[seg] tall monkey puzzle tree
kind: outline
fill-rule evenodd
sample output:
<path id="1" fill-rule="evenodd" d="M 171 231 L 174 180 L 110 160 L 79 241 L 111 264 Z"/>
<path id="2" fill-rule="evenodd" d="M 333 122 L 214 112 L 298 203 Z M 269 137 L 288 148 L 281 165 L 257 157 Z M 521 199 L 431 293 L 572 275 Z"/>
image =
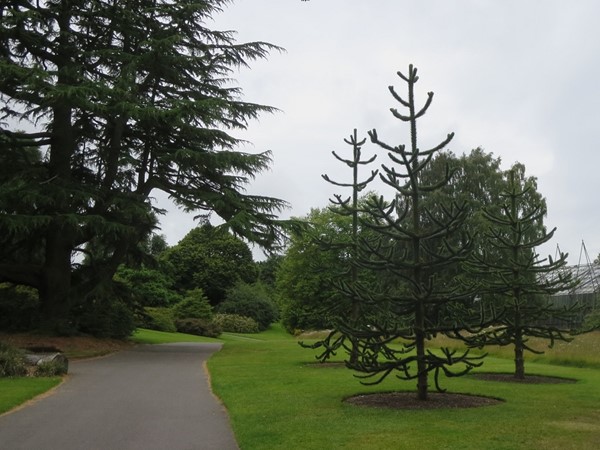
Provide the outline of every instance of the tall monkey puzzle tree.
<path id="1" fill-rule="evenodd" d="M 352 327 L 356 326 L 358 320 L 369 315 L 361 310 L 361 305 L 357 293 L 359 289 L 359 268 L 357 264 L 359 232 L 359 195 L 378 174 L 378 170 L 372 170 L 370 175 L 364 180 L 359 180 L 359 168 L 370 164 L 377 158 L 376 154 L 367 160 L 362 160 L 362 147 L 367 139 L 359 140 L 356 128 L 351 136 L 343 141 L 352 147 L 352 157 L 347 159 L 332 151 L 334 157 L 352 169 L 352 180 L 349 184 L 333 180 L 327 175 L 322 175 L 323 179 L 335 186 L 352 189 L 352 195 L 346 198 L 339 194 L 334 194 L 334 198 L 330 200 L 332 212 L 343 216 L 352 217 L 350 241 L 339 237 L 324 240 L 317 235 L 316 239 L 325 251 L 342 252 L 346 254 L 346 271 L 336 276 L 335 288 L 341 295 L 330 304 L 323 306 L 332 318 L 344 318 Z M 324 347 L 323 352 L 316 357 L 322 361 L 326 360 L 342 347 L 346 348 L 350 354 L 350 364 L 357 363 L 358 353 L 355 341 L 349 336 L 341 332 L 339 328 L 335 327 L 326 338 L 307 347 L 314 348 Z"/>
<path id="2" fill-rule="evenodd" d="M 10 171 L 0 173 L 0 280 L 34 287 L 39 291 L 44 315 L 48 323 L 65 321 L 73 299 L 84 300 L 109 280 L 132 246 L 148 235 L 154 226 L 156 209 L 150 202 L 153 191 L 165 191 L 183 210 L 215 213 L 224 219 L 234 233 L 266 247 L 276 244 L 282 233 L 276 214 L 287 204 L 279 199 L 244 194 L 245 183 L 270 165 L 270 153 L 248 154 L 235 150 L 239 141 L 229 130 L 246 128 L 248 121 L 273 108 L 241 100 L 241 89 L 230 85 L 230 74 L 235 68 L 265 57 L 275 46 L 262 42 L 236 43 L 233 32 L 210 30 L 205 23 L 229 1 L 225 0 L 115 0 L 93 1 L 71 0 L 5 0 L 0 3 L 0 149 L 0 161 L 18 161 Z M 102 247 L 101 254 L 95 254 L 93 267 L 75 263 L 74 254 Z M 44 155 L 41 160 L 11 157 L 22 153 L 28 148 L 39 149 Z M 23 249 L 34 247 L 35 255 L 25 259 Z"/>
<path id="3" fill-rule="evenodd" d="M 381 180 L 394 191 L 393 199 L 387 202 L 382 197 L 370 199 L 364 209 L 365 216 L 361 225 L 371 230 L 375 238 L 361 238 L 358 249 L 360 266 L 396 280 L 397 286 L 367 294 L 359 292 L 361 302 L 370 308 L 382 307 L 387 313 L 371 323 L 360 322 L 358 327 L 347 326 L 343 331 L 358 342 L 358 360 L 349 367 L 364 373 L 363 379 L 375 378 L 374 383 L 378 383 L 394 371 L 400 379 L 417 380 L 418 399 L 428 399 L 429 374 L 434 372 L 436 389 L 440 390 L 439 377 L 441 371 L 448 376 L 462 375 L 482 363 L 467 352 L 458 355 L 449 349 L 442 349 L 442 355 L 434 353 L 426 349 L 426 342 L 438 333 L 464 328 L 460 317 L 452 315 L 454 308 L 472 295 L 457 285 L 436 282 L 436 274 L 466 259 L 472 244 L 467 235 L 455 240 L 454 235 L 460 235 L 464 216 L 463 205 L 454 204 L 425 205 L 424 198 L 448 183 L 452 172 L 448 168 L 441 179 L 428 183 L 422 181 L 421 173 L 437 152 L 441 151 L 453 138 L 452 132 L 439 145 L 427 150 L 421 149 L 417 137 L 417 120 L 426 113 L 433 99 L 433 93 L 429 93 L 425 105 L 418 111 L 415 102 L 415 85 L 418 80 L 417 69 L 410 65 L 407 76 L 398 71 L 399 76 L 408 86 L 408 100 L 403 99 L 390 85 L 390 93 L 408 112 L 403 114 L 391 108 L 393 116 L 410 126 L 410 144 L 393 146 L 381 141 L 375 129 L 369 132 L 370 140 L 386 152 L 393 165 L 382 164 Z M 403 341 L 403 348 L 396 347 L 399 338 Z M 458 369 L 451 369 L 456 364 L 460 365 Z"/>
<path id="4" fill-rule="evenodd" d="M 525 379 L 524 352 L 528 351 L 538 354 L 542 352 L 531 347 L 528 343 L 530 337 L 547 339 L 551 348 L 555 340 L 570 341 L 568 323 L 581 311 L 577 305 L 563 308 L 553 307 L 548 301 L 548 296 L 560 291 L 568 290 L 576 285 L 570 273 L 564 273 L 559 270 L 566 265 L 567 254 L 562 253 L 556 261 L 551 258 L 539 260 L 535 248 L 551 239 L 556 229 L 546 233 L 542 221 L 546 213 L 545 200 L 535 191 L 535 179 L 525 178 L 523 166 L 515 165 L 507 174 L 507 186 L 502 195 L 503 201 L 499 209 L 486 208 L 483 213 L 489 224 L 486 240 L 488 248 L 473 254 L 473 258 L 465 267 L 481 281 L 482 302 L 491 301 L 496 314 L 493 326 L 475 334 L 456 333 L 456 337 L 465 341 L 469 346 L 481 348 L 488 345 L 513 346 L 515 367 L 514 378 Z M 494 300 L 486 300 L 486 293 L 494 295 Z"/>

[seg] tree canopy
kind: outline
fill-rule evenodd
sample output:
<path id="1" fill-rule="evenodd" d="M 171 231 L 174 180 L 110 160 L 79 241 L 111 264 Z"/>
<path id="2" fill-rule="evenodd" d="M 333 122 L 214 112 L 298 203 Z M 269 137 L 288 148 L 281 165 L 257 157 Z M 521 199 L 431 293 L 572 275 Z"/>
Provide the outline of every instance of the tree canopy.
<path id="1" fill-rule="evenodd" d="M 222 227 L 215 227 L 209 224 L 205 224 L 192 230 L 176 245 L 162 253 L 160 260 L 174 281 L 174 288 L 183 294 L 197 288 L 201 288 L 212 304 L 217 305 L 225 299 L 227 290 L 231 289 L 239 282 L 251 283 L 257 280 L 258 272 L 253 260 L 251 251 L 246 243 L 234 236 Z"/>
<path id="2" fill-rule="evenodd" d="M 321 242 L 326 241 L 342 242 L 349 246 L 352 226 L 351 218 L 336 213 L 327 208 L 319 209 L 314 207 L 304 219 L 312 225 L 310 231 L 291 234 L 289 245 L 277 271 L 276 287 L 282 308 L 282 321 L 290 333 L 297 329 L 323 329 L 332 327 L 333 323 L 329 307 L 340 299 L 334 287 L 334 281 L 343 273 L 347 271 L 347 263 L 343 247 L 324 249 Z"/>
<path id="3" fill-rule="evenodd" d="M 239 141 L 230 130 L 241 129 L 260 114 L 275 111 L 272 107 L 243 101 L 240 88 L 230 84 L 231 71 L 280 48 L 264 42 L 237 43 L 232 31 L 209 30 L 207 21 L 225 5 L 227 0 L 177 1 L 160 0 L 92 1 L 6 0 L 0 7 L 0 162 L 0 280 L 31 286 L 39 290 L 43 314 L 49 323 L 66 320 L 72 302 L 99 294 L 98 286 L 108 282 L 129 251 L 155 227 L 157 210 L 149 200 L 153 190 L 165 191 L 181 208 L 201 214 L 217 213 L 234 233 L 268 248 L 276 244 L 283 235 L 277 213 L 287 205 L 283 200 L 244 193 L 246 183 L 270 164 L 270 153 L 249 154 L 236 150 Z M 76 263 L 77 254 L 95 248 L 103 248 L 94 255 L 94 266 Z"/>

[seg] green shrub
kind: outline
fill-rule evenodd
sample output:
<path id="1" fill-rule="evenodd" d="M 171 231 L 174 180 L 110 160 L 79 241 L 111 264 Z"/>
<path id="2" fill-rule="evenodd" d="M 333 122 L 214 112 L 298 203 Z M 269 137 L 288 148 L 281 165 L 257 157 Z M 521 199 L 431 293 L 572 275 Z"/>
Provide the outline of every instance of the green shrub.
<path id="1" fill-rule="evenodd" d="M 136 328 L 136 324 L 133 312 L 125 303 L 118 298 L 106 297 L 103 296 L 89 299 L 79 307 L 75 318 L 77 330 L 84 333 L 90 334 L 96 337 L 105 338 L 123 339 L 131 335 Z"/>
<path id="2" fill-rule="evenodd" d="M 600 329 L 600 309 L 595 309 L 590 312 L 585 316 L 584 321 L 581 327 L 583 331 L 590 331 L 596 329 Z"/>
<path id="3" fill-rule="evenodd" d="M 15 285 L 8 283 L 0 283 L 0 329 L 13 332 L 18 331 L 26 331 L 34 329 L 39 325 L 39 298 L 36 290 L 30 287 Z"/>
<path id="4" fill-rule="evenodd" d="M 47 377 L 58 376 L 63 375 L 67 373 L 67 369 L 64 363 L 60 361 L 47 361 L 38 364 L 35 369 L 34 375 L 37 377 Z"/>
<path id="5" fill-rule="evenodd" d="M 221 333 L 221 328 L 216 324 L 209 320 L 194 318 L 188 318 L 184 319 L 178 319 L 174 322 L 178 332 L 200 336 L 203 336 L 217 338 Z"/>
<path id="6" fill-rule="evenodd" d="M 25 360 L 23 351 L 0 341 L 0 377 L 6 377 L 23 376 L 27 373 Z"/>
<path id="7" fill-rule="evenodd" d="M 291 334 L 296 334 L 297 330 L 321 330 L 333 328 L 333 322 L 324 312 L 315 311 L 312 306 L 289 302 L 282 307 L 281 322 L 285 329 Z"/>
<path id="8" fill-rule="evenodd" d="M 255 320 L 249 317 L 242 316 L 235 314 L 219 314 L 214 314 L 213 322 L 219 326 L 224 332 L 243 333 L 259 333 L 259 325 Z"/>
<path id="9" fill-rule="evenodd" d="M 217 311 L 224 314 L 234 314 L 252 318 L 257 322 L 261 331 L 267 329 L 270 324 L 278 320 L 278 310 L 264 286 L 257 284 L 252 285 L 241 283 L 232 288 L 227 294 L 226 300 L 218 306 Z"/>
<path id="10" fill-rule="evenodd" d="M 121 265 L 118 269 L 115 275 L 115 280 L 122 282 L 127 288 L 138 304 L 145 306 L 152 306 L 156 307 L 163 306 L 169 306 L 178 302 L 182 299 L 172 288 L 173 281 L 162 271 L 145 267 L 139 268 L 133 268 Z"/>
<path id="11" fill-rule="evenodd" d="M 177 304 L 173 306 L 173 311 L 175 319 L 185 319 L 189 318 L 210 320 L 212 316 L 212 308 L 202 289 L 197 288 L 187 292 L 187 294 L 183 300 Z"/>
<path id="12" fill-rule="evenodd" d="M 177 331 L 174 321 L 173 311 L 169 308 L 163 307 L 145 307 L 137 322 L 139 327 L 158 331 L 171 332 Z"/>

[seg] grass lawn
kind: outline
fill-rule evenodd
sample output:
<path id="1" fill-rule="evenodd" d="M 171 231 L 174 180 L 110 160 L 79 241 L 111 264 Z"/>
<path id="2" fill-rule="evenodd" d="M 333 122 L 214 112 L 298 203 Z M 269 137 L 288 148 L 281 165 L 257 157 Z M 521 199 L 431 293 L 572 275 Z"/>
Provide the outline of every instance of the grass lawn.
<path id="1" fill-rule="evenodd" d="M 37 378 L 18 377 L 20 378 L 0 378 L 0 415 L 27 401 L 45 392 L 59 384 L 61 381 L 61 377 Z"/>
<path id="2" fill-rule="evenodd" d="M 384 391 L 415 391 L 416 381 L 406 382 L 390 377 L 378 386 L 364 386 L 344 367 L 321 367 L 313 364 L 314 353 L 298 346 L 295 340 L 275 327 L 251 340 L 231 340 L 207 362 L 212 375 L 213 389 L 228 409 L 236 436 L 242 449 L 441 449 L 600 449 L 600 370 L 593 368 L 577 368 L 530 361 L 526 363 L 526 373 L 574 378 L 579 382 L 572 384 L 546 384 L 528 385 L 485 381 L 467 377 L 442 380 L 448 391 L 503 398 L 506 402 L 499 405 L 468 409 L 424 410 L 394 410 L 359 407 L 342 403 L 345 397 L 361 393 Z M 508 358 L 488 357 L 481 371 L 513 372 L 513 362 Z M 576 357 L 580 366 L 590 362 L 585 355 Z M 596 333 L 594 342 L 600 341 L 600 333 Z"/>

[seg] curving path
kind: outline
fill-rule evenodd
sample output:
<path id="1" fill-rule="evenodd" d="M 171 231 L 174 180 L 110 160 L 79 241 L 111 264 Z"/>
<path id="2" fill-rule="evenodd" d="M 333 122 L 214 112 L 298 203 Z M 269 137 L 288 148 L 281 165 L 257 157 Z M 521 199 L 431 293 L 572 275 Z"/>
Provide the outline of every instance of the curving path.
<path id="1" fill-rule="evenodd" d="M 156 345 L 141 345 L 103 358 L 71 362 L 68 379 L 49 396 L 14 412 L 0 417 L 0 449 L 13 450 L 180 450 L 221 450 L 238 449 L 224 408 L 211 393 L 203 364 L 209 356 L 220 348 L 220 344 L 202 343 L 179 343 Z"/>

